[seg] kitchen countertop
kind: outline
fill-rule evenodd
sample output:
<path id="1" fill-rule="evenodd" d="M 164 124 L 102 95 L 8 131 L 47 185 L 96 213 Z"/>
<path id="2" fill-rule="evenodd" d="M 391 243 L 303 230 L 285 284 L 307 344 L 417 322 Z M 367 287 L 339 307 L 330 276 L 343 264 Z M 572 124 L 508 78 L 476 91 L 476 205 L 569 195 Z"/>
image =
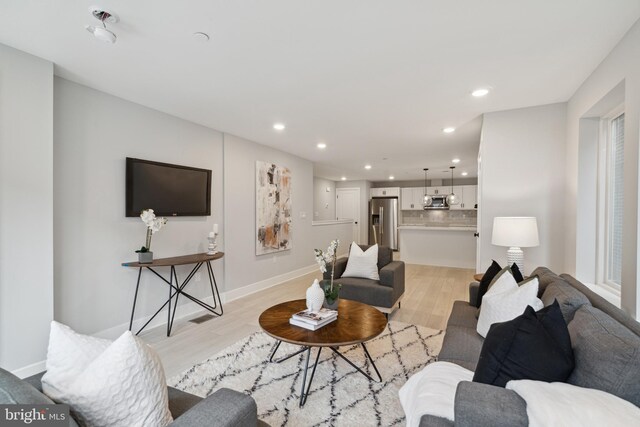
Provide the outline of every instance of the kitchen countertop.
<path id="1" fill-rule="evenodd" d="M 477 231 L 477 226 L 451 225 L 440 225 L 436 226 L 430 225 L 425 225 L 407 224 L 405 225 L 399 225 L 397 230 L 413 230 L 436 231 Z"/>

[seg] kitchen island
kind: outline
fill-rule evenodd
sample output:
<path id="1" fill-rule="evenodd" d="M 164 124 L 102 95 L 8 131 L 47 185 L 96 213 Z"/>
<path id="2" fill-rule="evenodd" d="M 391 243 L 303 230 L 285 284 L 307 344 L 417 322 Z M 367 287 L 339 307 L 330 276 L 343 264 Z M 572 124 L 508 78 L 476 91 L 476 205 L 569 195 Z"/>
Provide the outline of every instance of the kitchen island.
<path id="1" fill-rule="evenodd" d="M 474 226 L 452 226 L 412 225 L 399 225 L 398 234 L 400 258 L 404 263 L 476 269 L 476 239 L 474 235 L 478 228 Z"/>

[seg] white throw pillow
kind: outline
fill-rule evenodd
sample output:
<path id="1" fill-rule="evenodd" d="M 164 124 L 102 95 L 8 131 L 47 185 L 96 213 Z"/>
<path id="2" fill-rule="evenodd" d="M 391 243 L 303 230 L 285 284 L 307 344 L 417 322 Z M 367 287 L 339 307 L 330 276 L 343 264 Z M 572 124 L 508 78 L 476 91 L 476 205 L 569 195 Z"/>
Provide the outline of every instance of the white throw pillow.
<path id="1" fill-rule="evenodd" d="M 539 285 L 538 278 L 534 277 L 519 287 L 511 273 L 505 273 L 493 285 L 483 297 L 477 324 L 477 331 L 482 337 L 486 337 L 491 325 L 496 323 L 509 321 L 523 314 L 528 304 L 537 311 L 544 307 L 543 303 L 537 296 Z"/>
<path id="2" fill-rule="evenodd" d="M 347 264 L 345 271 L 341 277 L 350 277 L 370 279 L 375 280 L 380 280 L 377 266 L 378 256 L 378 245 L 376 244 L 364 251 L 359 247 L 357 243 L 353 242 L 351 246 Z"/>
<path id="3" fill-rule="evenodd" d="M 579 387 L 571 384 L 556 382 L 550 383 L 528 380 L 512 380 L 507 383 L 506 388 L 514 391 L 526 401 L 527 416 L 531 427 L 561 426 L 565 427 L 612 426 L 627 426 L 638 425 L 640 418 L 640 409 L 633 404 L 614 395 L 599 390 Z"/>
<path id="4" fill-rule="evenodd" d="M 56 402 L 68 404 L 74 413 L 85 425 L 97 427 L 154 426 L 166 426 L 173 420 L 168 407 L 168 395 L 166 381 L 161 361 L 152 349 L 129 331 L 105 347 L 106 341 L 77 334 L 69 328 L 56 322 L 52 322 L 47 363 L 47 373 L 42 377 L 43 391 Z M 75 355 L 79 348 L 82 356 Z M 72 367 L 70 361 L 74 361 L 77 365 Z"/>
<path id="5" fill-rule="evenodd" d="M 399 391 L 401 404 L 405 413 L 407 427 L 419 427 L 421 417 L 425 414 L 446 418 L 454 422 L 455 395 L 458 384 L 462 381 L 472 381 L 474 373 L 458 365 L 447 362 L 436 362 L 428 365 L 421 371 L 411 376 Z"/>

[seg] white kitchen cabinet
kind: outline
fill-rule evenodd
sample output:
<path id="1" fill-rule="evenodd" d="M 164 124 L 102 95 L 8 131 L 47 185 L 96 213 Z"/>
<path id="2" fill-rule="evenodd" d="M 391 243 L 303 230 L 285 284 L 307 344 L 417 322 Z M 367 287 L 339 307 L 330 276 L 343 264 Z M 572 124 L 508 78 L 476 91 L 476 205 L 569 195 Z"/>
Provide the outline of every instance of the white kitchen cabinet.
<path id="1" fill-rule="evenodd" d="M 402 188 L 401 191 L 401 210 L 412 210 L 413 208 L 414 203 L 413 188 Z"/>
<path id="2" fill-rule="evenodd" d="M 398 187 L 387 187 L 385 188 L 374 188 L 370 189 L 370 197 L 400 197 L 400 188 Z"/>
<path id="3" fill-rule="evenodd" d="M 462 188 L 462 196 L 463 194 L 461 205 L 462 205 L 462 209 L 469 210 L 475 209 L 477 202 L 477 185 L 463 185 Z"/>
<path id="4" fill-rule="evenodd" d="M 427 191 L 429 195 L 445 195 L 449 194 L 451 190 L 451 186 L 435 186 L 433 187 L 429 187 L 428 186 Z"/>
<path id="5" fill-rule="evenodd" d="M 425 187 L 417 187 L 413 188 L 413 198 L 415 206 L 414 210 L 423 210 L 424 188 Z"/>

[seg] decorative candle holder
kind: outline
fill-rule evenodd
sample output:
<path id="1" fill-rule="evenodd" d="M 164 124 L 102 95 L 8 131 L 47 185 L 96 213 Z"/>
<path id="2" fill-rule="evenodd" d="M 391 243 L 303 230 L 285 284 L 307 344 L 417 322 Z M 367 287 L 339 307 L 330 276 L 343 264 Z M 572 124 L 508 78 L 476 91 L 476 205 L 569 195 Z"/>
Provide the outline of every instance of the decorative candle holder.
<path id="1" fill-rule="evenodd" d="M 218 233 L 215 233 L 211 232 L 208 237 L 209 242 L 208 247 L 207 255 L 213 255 L 217 253 L 217 237 Z"/>

